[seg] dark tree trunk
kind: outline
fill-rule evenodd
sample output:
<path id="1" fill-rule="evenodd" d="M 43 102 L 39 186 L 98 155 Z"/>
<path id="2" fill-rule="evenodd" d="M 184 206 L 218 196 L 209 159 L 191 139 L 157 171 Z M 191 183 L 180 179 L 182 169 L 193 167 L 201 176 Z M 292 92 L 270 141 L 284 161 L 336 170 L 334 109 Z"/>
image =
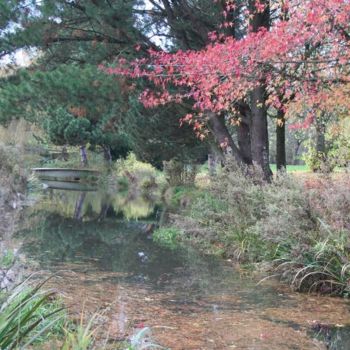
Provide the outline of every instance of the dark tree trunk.
<path id="1" fill-rule="evenodd" d="M 251 130 L 251 140 L 252 158 L 253 164 L 261 168 L 264 175 L 264 179 L 268 181 L 271 179 L 272 173 L 269 164 L 269 144 L 268 133 L 267 112 L 265 104 L 266 96 L 265 97 L 266 90 L 264 84 L 254 89 L 251 94 L 252 125 Z"/>
<path id="2" fill-rule="evenodd" d="M 112 163 L 112 159 L 111 150 L 109 146 L 103 146 L 104 156 L 105 161 L 109 163 L 110 164 Z"/>
<path id="3" fill-rule="evenodd" d="M 286 169 L 286 147 L 285 126 L 285 113 L 281 110 L 279 110 L 278 113 L 277 117 L 276 134 L 276 160 L 277 170 L 281 170 Z"/>
<path id="4" fill-rule="evenodd" d="M 85 145 L 81 146 L 80 148 L 81 162 L 84 167 L 88 165 L 88 162 L 86 149 Z"/>
<path id="5" fill-rule="evenodd" d="M 326 127 L 325 123 L 321 121 L 317 121 L 316 124 L 316 149 L 319 154 L 321 154 L 325 155 L 326 153 L 326 141 L 325 139 Z"/>
<path id="6" fill-rule="evenodd" d="M 211 176 L 216 174 L 217 167 L 223 165 L 225 161 L 225 159 L 223 151 L 218 145 L 215 140 L 209 140 L 209 145 L 208 164 L 209 172 Z"/>
<path id="7" fill-rule="evenodd" d="M 253 163 L 261 168 L 264 175 L 264 179 L 268 181 L 271 179 L 272 173 L 269 164 L 269 144 L 268 133 L 266 100 L 267 94 L 265 83 L 263 77 L 261 77 L 258 86 L 253 89 L 251 93 L 251 139 L 252 159 Z M 268 29 L 270 25 L 270 13 L 269 0 L 261 0 L 260 4 L 265 5 L 264 11 L 257 11 L 256 6 L 256 0 L 249 0 L 249 8 L 251 16 L 250 19 L 251 32 L 258 32 L 262 27 Z"/>
<path id="8" fill-rule="evenodd" d="M 316 120 L 316 145 L 317 157 L 320 162 L 321 162 L 320 167 L 315 171 L 327 172 L 327 173 L 331 171 L 331 168 L 329 168 L 327 160 L 326 140 L 325 137 L 326 129 L 326 125 L 324 121 L 320 120 Z"/>
<path id="9" fill-rule="evenodd" d="M 82 212 L 83 203 L 84 203 L 86 195 L 86 192 L 82 192 L 79 196 L 76 202 L 75 206 L 74 215 L 74 219 L 79 220 L 83 219 L 82 218 L 83 213 Z"/>
<path id="10" fill-rule="evenodd" d="M 251 139 L 251 109 L 249 105 L 243 101 L 239 101 L 237 105 L 240 115 L 241 121 L 238 127 L 237 132 L 238 142 L 239 148 L 245 163 L 251 166 L 252 162 Z"/>
<path id="11" fill-rule="evenodd" d="M 209 125 L 217 144 L 222 148 L 225 154 L 231 154 L 237 162 L 239 164 L 244 164 L 244 160 L 238 148 L 234 142 L 231 135 L 228 130 L 223 116 L 219 116 L 212 112 L 206 112 L 209 120 Z"/>
<path id="12" fill-rule="evenodd" d="M 64 161 L 68 161 L 69 156 L 68 154 L 67 147 L 65 146 L 63 146 L 62 151 L 62 158 Z"/>
<path id="13" fill-rule="evenodd" d="M 208 154 L 208 165 L 209 175 L 213 177 L 214 176 L 216 175 L 217 163 L 217 161 L 215 153 L 212 152 Z"/>
<path id="14" fill-rule="evenodd" d="M 106 219 L 108 211 L 110 207 L 110 205 L 108 204 L 104 204 L 101 207 L 101 209 L 100 213 L 98 217 L 98 221 L 102 221 Z"/>
<path id="15" fill-rule="evenodd" d="M 237 129 L 238 143 L 239 149 L 245 164 L 251 165 L 252 163 L 251 141 L 250 126 L 249 124 L 245 122 L 241 122 Z"/>

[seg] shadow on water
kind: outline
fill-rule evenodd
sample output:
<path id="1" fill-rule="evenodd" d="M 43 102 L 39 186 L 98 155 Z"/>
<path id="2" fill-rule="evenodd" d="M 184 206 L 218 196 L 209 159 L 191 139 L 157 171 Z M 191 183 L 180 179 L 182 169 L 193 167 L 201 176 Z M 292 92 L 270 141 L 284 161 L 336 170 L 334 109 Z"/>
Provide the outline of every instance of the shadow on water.
<path id="1" fill-rule="evenodd" d="M 40 268 L 54 272 L 65 270 L 56 285 L 73 305 L 81 305 L 82 299 L 87 300 L 86 307 L 97 310 L 109 304 L 106 325 L 108 332 L 118 338 L 126 336 L 139 324 L 155 327 L 157 339 L 165 345 L 173 349 L 327 349 L 329 334 L 324 338 L 312 331 L 315 320 L 328 324 L 345 323 L 350 321 L 348 307 L 344 301 L 333 298 L 320 298 L 291 293 L 277 288 L 274 284 L 257 286 L 256 281 L 251 278 L 242 278 L 239 272 L 215 257 L 203 257 L 191 248 L 168 249 L 155 244 L 152 240 L 152 231 L 156 226 L 163 210 L 160 201 L 151 195 L 145 196 L 125 193 L 109 194 L 97 192 L 66 191 L 49 188 L 36 203 L 25 212 L 27 219 L 17 234 L 22 240 L 22 252 L 39 263 Z M 342 334 L 332 332 L 332 339 L 338 339 L 329 349 L 345 349 L 350 339 L 348 328 L 342 328 Z"/>

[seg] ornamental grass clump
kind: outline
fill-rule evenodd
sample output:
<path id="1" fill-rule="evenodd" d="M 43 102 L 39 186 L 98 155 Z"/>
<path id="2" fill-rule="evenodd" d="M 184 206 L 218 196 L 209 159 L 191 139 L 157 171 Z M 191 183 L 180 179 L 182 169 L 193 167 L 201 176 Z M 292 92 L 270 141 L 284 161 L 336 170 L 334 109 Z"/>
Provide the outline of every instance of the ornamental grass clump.
<path id="1" fill-rule="evenodd" d="M 64 316 L 63 309 L 53 301 L 55 295 L 54 291 L 42 291 L 43 282 L 33 287 L 27 281 L 21 284 L 8 293 L 2 293 L 0 303 L 0 350 L 23 348 L 24 349 L 30 345 L 40 340 L 42 336 L 56 329 L 58 323 L 63 320 Z"/>
<path id="2" fill-rule="evenodd" d="M 80 323 L 73 330 L 67 329 L 65 331 L 65 335 L 63 344 L 60 350 L 85 350 L 98 348 L 93 344 L 96 341 L 95 336 L 98 328 L 94 328 L 94 323 L 99 314 L 94 314 L 90 319 L 88 323 L 84 325 L 83 320 L 84 316 L 82 312 Z"/>
<path id="3" fill-rule="evenodd" d="M 295 290 L 310 291 L 318 291 L 323 293 L 349 296 L 350 290 L 350 257 L 349 234 L 344 232 L 333 232 L 326 228 L 328 233 L 328 237 L 322 240 L 316 240 L 297 254 L 290 254 L 276 262 L 276 270 L 286 277 Z"/>
<path id="4" fill-rule="evenodd" d="M 349 295 L 350 283 L 350 219 L 349 215 L 350 209 L 350 181 L 348 175 L 344 174 L 338 174 L 332 177 L 322 177 L 315 179 L 306 181 L 305 186 L 306 190 L 305 195 L 307 197 L 313 216 L 317 221 L 317 234 L 307 245 L 294 247 L 291 254 L 285 256 L 285 260 L 277 264 L 277 269 L 285 275 L 289 275 L 289 280 L 294 289 L 298 289 L 316 291 L 332 294 Z M 293 274 L 289 273 L 293 270 Z"/>

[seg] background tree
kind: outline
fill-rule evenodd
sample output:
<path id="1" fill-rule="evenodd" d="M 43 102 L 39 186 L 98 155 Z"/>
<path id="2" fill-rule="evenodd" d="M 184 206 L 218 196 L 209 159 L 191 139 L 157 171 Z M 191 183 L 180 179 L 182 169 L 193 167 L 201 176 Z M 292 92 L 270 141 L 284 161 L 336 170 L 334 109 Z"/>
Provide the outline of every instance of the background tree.
<path id="1" fill-rule="evenodd" d="M 120 156 L 124 156 L 129 148 L 127 139 L 120 126 L 122 117 L 125 112 L 125 103 L 120 82 L 114 78 L 109 79 L 99 72 L 96 66 L 90 65 L 79 66 L 74 64 L 68 65 L 60 65 L 57 69 L 46 71 L 36 70 L 32 71 L 24 70 L 13 76 L 9 76 L 6 82 L 0 87 L 0 103 L 1 109 L 0 116 L 4 121 L 8 116 L 15 117 L 25 117 L 39 124 L 47 131 L 50 141 L 58 145 L 69 145 L 80 146 L 84 156 L 86 144 L 101 146 L 105 151 L 108 161 L 111 150 Z"/>
<path id="2" fill-rule="evenodd" d="M 203 142 L 196 136 L 191 125 L 186 124 L 180 125 L 179 122 L 184 113 L 188 112 L 188 108 L 186 108 L 181 105 L 172 104 L 151 110 L 145 108 L 141 108 L 139 103 L 133 97 L 130 102 L 130 107 L 124 120 L 123 125 L 123 129 L 128 136 L 131 148 L 141 160 L 148 162 L 159 168 L 161 167 L 164 160 L 168 161 L 174 158 L 183 163 L 189 163 L 193 162 L 197 163 L 205 161 L 210 147 L 210 145 L 207 141 Z"/>

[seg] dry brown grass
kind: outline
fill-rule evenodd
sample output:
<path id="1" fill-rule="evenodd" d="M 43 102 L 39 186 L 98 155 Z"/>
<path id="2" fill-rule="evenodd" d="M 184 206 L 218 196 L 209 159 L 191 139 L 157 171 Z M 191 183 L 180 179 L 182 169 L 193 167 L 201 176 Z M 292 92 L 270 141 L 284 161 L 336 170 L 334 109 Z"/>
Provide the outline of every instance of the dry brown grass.
<path id="1" fill-rule="evenodd" d="M 0 125 L 0 143 L 9 146 L 15 146 L 22 149 L 25 147 L 37 142 L 34 136 L 43 137 L 43 131 L 35 125 L 23 119 L 13 120 L 5 127 Z"/>

